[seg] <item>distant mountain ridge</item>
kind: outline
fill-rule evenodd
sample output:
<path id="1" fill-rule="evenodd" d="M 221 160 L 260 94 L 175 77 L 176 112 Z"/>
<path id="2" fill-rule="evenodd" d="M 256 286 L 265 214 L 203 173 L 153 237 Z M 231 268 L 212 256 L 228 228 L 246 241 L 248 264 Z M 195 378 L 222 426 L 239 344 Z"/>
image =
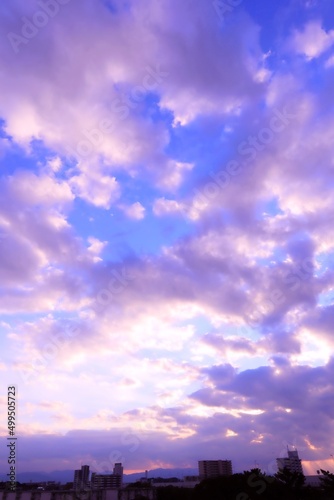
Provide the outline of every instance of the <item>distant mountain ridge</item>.
<path id="1" fill-rule="evenodd" d="M 41 472 L 27 472 L 17 473 L 17 481 L 22 483 L 27 482 L 39 482 L 54 481 L 63 483 L 72 482 L 74 475 L 74 470 L 63 470 L 61 471 L 53 471 L 49 473 Z M 177 468 L 169 469 L 157 468 L 159 469 L 148 470 L 148 478 L 158 477 L 167 478 L 172 477 L 176 477 L 180 479 L 187 475 L 198 475 L 198 468 Z M 138 481 L 140 478 L 145 476 L 145 471 L 142 472 L 129 474 L 124 474 L 124 482 L 126 483 Z M 6 474 L 0 474 L 0 481 L 8 480 Z"/>
<path id="2" fill-rule="evenodd" d="M 181 468 L 169 469 L 157 468 L 159 469 L 148 470 L 148 477 L 151 478 L 161 477 L 163 478 L 176 477 L 182 480 L 184 476 L 191 475 L 198 475 L 198 468 Z M 145 476 L 145 472 L 141 472 L 143 473 L 124 474 L 125 482 L 136 481 Z"/>

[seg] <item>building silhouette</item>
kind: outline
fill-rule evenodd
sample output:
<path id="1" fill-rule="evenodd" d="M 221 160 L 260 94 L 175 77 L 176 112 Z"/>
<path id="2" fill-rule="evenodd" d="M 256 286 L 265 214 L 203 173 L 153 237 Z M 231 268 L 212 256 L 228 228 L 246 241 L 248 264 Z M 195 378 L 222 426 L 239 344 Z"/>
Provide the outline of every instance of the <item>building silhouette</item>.
<path id="1" fill-rule="evenodd" d="M 74 489 L 77 490 L 83 489 L 88 486 L 89 486 L 89 467 L 88 465 L 84 465 L 80 467 L 82 468 L 74 471 Z"/>
<path id="2" fill-rule="evenodd" d="M 121 487 L 121 478 L 119 475 L 111 474 L 104 474 L 92 473 L 91 484 L 92 489 L 117 489 Z"/>
<path id="3" fill-rule="evenodd" d="M 123 468 L 122 463 L 115 463 L 113 471 L 114 475 L 119 475 L 121 478 L 121 487 L 123 484 Z"/>
<path id="4" fill-rule="evenodd" d="M 292 451 L 288 449 L 287 451 L 288 453 L 288 457 L 280 458 L 276 458 L 277 466 L 278 470 L 281 471 L 286 468 L 287 469 L 291 472 L 294 473 L 294 472 L 298 473 L 303 474 L 302 462 L 298 455 L 298 451 L 296 450 L 292 450 Z"/>
<path id="5" fill-rule="evenodd" d="M 199 475 L 200 479 L 213 478 L 213 477 L 226 476 L 232 475 L 232 462 L 229 460 L 204 460 L 198 461 Z"/>
<path id="6" fill-rule="evenodd" d="M 112 489 L 121 488 L 123 485 L 123 468 L 122 463 L 115 463 L 113 470 L 113 473 L 108 474 L 106 473 L 104 474 L 92 473 L 91 482 L 91 487 L 94 489 Z"/>

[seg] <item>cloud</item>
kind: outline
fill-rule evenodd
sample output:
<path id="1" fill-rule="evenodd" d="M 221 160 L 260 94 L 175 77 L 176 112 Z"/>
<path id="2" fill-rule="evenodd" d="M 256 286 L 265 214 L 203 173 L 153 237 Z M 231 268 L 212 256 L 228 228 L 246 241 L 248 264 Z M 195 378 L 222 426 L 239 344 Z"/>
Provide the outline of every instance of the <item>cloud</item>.
<path id="1" fill-rule="evenodd" d="M 1 91 L 4 96 L 1 113 L 6 122 L 6 131 L 27 148 L 33 138 L 43 140 L 49 147 L 57 149 L 60 155 L 69 154 L 76 158 L 93 160 L 100 156 L 104 157 L 111 168 L 118 164 L 131 171 L 137 171 L 136 163 L 145 163 L 149 171 L 159 168 L 160 181 L 175 186 L 180 183 L 180 162 L 176 162 L 172 176 L 163 176 L 164 167 L 171 169 L 171 160 L 161 153 L 161 147 L 168 145 L 169 135 L 163 123 L 142 115 L 144 95 L 152 93 L 159 95 L 160 106 L 174 114 L 175 121 L 185 123 L 203 113 L 233 113 L 244 101 L 260 95 L 261 85 L 256 82 L 256 55 L 261 53 L 258 38 L 258 28 L 246 17 L 239 19 L 239 29 L 224 33 L 217 45 L 218 28 L 213 10 L 203 2 L 194 8 L 190 17 L 188 8 L 176 2 L 172 9 L 164 9 L 162 4 L 158 7 L 153 3 L 132 5 L 133 16 L 119 4 L 117 17 L 100 1 L 95 5 L 93 17 L 90 8 L 91 2 L 87 0 L 81 10 L 79 23 L 75 3 L 68 4 L 32 39 L 15 55 L 10 44 L 3 44 L 1 52 L 8 69 L 6 78 L 2 80 Z M 15 0 L 2 28 L 5 36 L 10 29 L 19 31 L 18 13 L 32 15 L 22 0 Z M 17 82 L 18 71 L 24 79 L 24 94 Z M 38 62 L 34 56 L 39 43 L 43 43 Z M 210 30 L 202 21 L 203 13 L 209 16 Z M 164 65 L 160 64 L 157 50 L 164 53 Z M 164 19 L 164 31 L 156 30 Z M 215 44 L 216 57 L 212 57 L 212 48 Z M 71 60 L 68 52 L 63 47 L 71 47 Z M 84 194 L 90 201 L 97 196 Z M 94 54 L 87 65 L 87 55 Z M 27 69 L 22 74 L 20 67 Z M 109 43 L 101 43 L 102 38 Z"/>
<path id="2" fill-rule="evenodd" d="M 101 174 L 98 168 L 90 168 L 89 170 L 85 168 L 85 169 L 81 174 L 73 176 L 70 180 L 70 185 L 76 195 L 82 198 L 93 205 L 103 208 L 108 209 L 111 207 L 112 203 L 116 201 L 120 196 L 120 188 L 116 178 L 108 175 Z"/>
<path id="3" fill-rule="evenodd" d="M 233 396 L 242 408 L 270 410 L 277 408 L 288 408 L 298 413 L 304 409 L 311 408 L 326 419 L 331 418 L 332 411 L 327 403 L 331 387 L 330 379 L 333 368 L 333 359 L 328 364 L 322 367 L 292 366 L 285 362 L 285 364 L 280 363 L 276 366 L 264 366 L 249 370 L 245 370 L 239 373 L 230 366 L 214 366 L 205 371 L 213 383 L 221 398 L 221 403 L 232 404 Z M 309 426 L 313 425 L 314 413 L 308 422 Z M 209 398 L 211 391 L 207 391 Z M 201 398 L 202 402 L 205 402 L 205 398 Z"/>
<path id="4" fill-rule="evenodd" d="M 295 31 L 290 41 L 290 45 L 296 53 L 304 55 L 308 60 L 311 60 L 318 57 L 329 49 L 334 44 L 334 30 L 327 31 L 323 28 L 320 20 L 315 20 L 307 23 L 305 26 L 303 31 Z"/>
<path id="5" fill-rule="evenodd" d="M 311 311 L 304 319 L 304 326 L 313 333 L 313 335 L 319 336 L 323 338 L 331 345 L 333 341 L 332 332 L 332 325 L 334 314 L 334 308 L 333 304 L 328 306 L 320 306 Z"/>
<path id="6" fill-rule="evenodd" d="M 184 211 L 184 204 L 172 199 L 160 198 L 159 198 L 154 201 L 153 206 L 153 212 L 156 216 L 161 217 L 161 216 L 177 214 L 182 214 Z"/>
<path id="7" fill-rule="evenodd" d="M 122 205 L 118 206 L 126 215 L 128 217 L 135 220 L 142 220 L 145 216 L 145 208 L 140 202 L 136 202 L 128 206 Z"/>

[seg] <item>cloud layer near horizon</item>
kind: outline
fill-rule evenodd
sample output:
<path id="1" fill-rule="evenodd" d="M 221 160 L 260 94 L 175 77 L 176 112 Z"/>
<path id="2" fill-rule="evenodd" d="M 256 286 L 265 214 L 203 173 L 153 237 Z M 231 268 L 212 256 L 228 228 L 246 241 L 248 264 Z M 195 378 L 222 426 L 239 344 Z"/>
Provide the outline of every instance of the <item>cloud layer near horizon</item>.
<path id="1" fill-rule="evenodd" d="M 273 462 L 289 445 L 297 446 L 309 472 L 326 463 L 333 448 L 333 258 L 333 168 L 334 118 L 331 112 L 334 57 L 334 21 L 329 14 L 330 3 L 290 1 L 263 9 L 246 0 L 223 16 L 211 2 L 170 0 L 51 2 L 54 12 L 22 0 L 6 0 L 0 7 L 1 24 L 0 137 L 0 249 L 2 360 L 0 367 L 4 384 L 18 385 L 18 430 L 21 442 L 20 470 L 47 470 L 75 468 L 85 462 L 104 470 L 102 464 L 122 460 L 127 471 L 162 466 L 194 467 L 200 458 L 232 458 L 236 470 L 252 467 L 255 459 L 266 471 L 273 472 Z M 1 434 L 6 435 L 6 421 L 0 423 Z M 7 458 L 1 455 L 1 462 L 6 468 Z"/>

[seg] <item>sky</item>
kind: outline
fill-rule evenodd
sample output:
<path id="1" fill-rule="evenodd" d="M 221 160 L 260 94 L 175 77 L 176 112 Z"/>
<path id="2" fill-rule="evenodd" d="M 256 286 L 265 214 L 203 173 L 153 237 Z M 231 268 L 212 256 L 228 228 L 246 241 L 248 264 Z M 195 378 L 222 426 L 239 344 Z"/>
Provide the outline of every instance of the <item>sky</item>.
<path id="1" fill-rule="evenodd" d="M 87 463 L 95 473 L 109 470 L 121 460 L 126 473 L 156 468 L 195 467 L 200 459 L 231 459 L 235 472 L 258 466 L 268 473 L 276 473 L 276 458 L 297 447 L 306 473 L 314 474 L 319 467 L 334 470 L 334 366 L 333 345 L 334 303 L 334 117 L 333 113 L 334 55 L 334 14 L 331 0 L 51 0 L 2 0 L 0 7 L 0 316 L 1 436 L 7 438 L 7 385 L 17 387 L 17 472 L 75 469 Z M 3 443 L 0 452 L 1 472 L 7 472 L 7 449 Z"/>

